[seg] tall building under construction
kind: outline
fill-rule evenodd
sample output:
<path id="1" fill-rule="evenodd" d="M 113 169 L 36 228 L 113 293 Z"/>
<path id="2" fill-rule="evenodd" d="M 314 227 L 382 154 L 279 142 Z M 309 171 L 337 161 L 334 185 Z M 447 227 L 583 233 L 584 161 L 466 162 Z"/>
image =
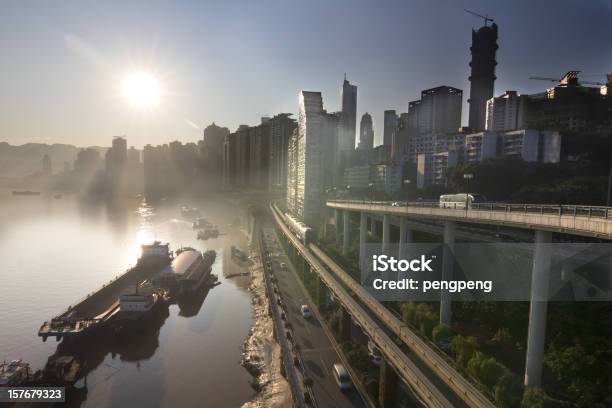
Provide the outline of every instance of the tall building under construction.
<path id="1" fill-rule="evenodd" d="M 469 114 L 469 126 L 472 131 L 481 131 L 485 129 L 487 101 L 494 96 L 494 90 L 496 59 L 498 29 L 496 24 L 487 25 L 485 19 L 485 25 L 477 30 L 472 30 L 472 44 L 470 49 L 472 58 L 470 63 L 471 71 L 470 79 Z"/>

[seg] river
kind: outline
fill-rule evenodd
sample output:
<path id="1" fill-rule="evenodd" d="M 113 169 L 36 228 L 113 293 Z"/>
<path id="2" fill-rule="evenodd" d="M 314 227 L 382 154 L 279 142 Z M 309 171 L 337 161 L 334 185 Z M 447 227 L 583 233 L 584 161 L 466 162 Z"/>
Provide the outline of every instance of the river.
<path id="1" fill-rule="evenodd" d="M 41 368 L 58 345 L 52 338 L 44 343 L 36 334 L 41 323 L 62 311 L 136 262 L 140 245 L 155 239 L 170 243 L 172 249 L 189 246 L 202 250 L 214 249 L 218 251 L 213 269 L 221 284 L 208 292 L 206 296 L 183 310 L 177 305 L 172 305 L 156 326 L 120 347 L 104 345 L 91 346 L 88 362 L 87 392 L 70 402 L 72 406 L 89 407 L 129 406 L 136 407 L 237 407 L 252 399 L 254 392 L 250 385 L 252 378 L 240 364 L 243 343 L 253 322 L 249 276 L 235 276 L 247 270 L 232 261 L 229 249 L 232 245 L 247 249 L 245 213 L 226 200 L 210 200 L 187 203 L 200 209 L 204 217 L 218 226 L 222 236 L 205 241 L 198 241 L 190 222 L 181 218 L 178 203 L 151 207 L 138 198 L 120 204 L 88 203 L 71 196 L 11 196 L 10 191 L 0 190 L 0 336 L 0 360 L 23 358 L 35 369 Z"/>

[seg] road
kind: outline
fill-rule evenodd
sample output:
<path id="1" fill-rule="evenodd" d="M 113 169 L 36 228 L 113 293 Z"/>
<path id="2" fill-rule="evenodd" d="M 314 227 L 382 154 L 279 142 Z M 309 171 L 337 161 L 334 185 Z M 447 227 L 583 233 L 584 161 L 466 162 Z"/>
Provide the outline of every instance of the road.
<path id="1" fill-rule="evenodd" d="M 301 354 L 307 375 L 313 380 L 313 389 L 317 405 L 321 408 L 332 407 L 367 407 L 361 396 L 354 388 L 347 392 L 342 392 L 339 388 L 332 373 L 333 364 L 341 362 L 339 355 L 332 342 L 315 316 L 308 319 L 303 318 L 300 309 L 301 305 L 306 304 L 314 311 L 315 306 L 309 300 L 306 292 L 298 280 L 298 276 L 280 245 L 272 228 L 263 228 L 264 236 L 264 245 L 273 255 L 272 268 L 275 276 L 278 280 L 278 286 L 286 306 L 287 318 L 292 325 L 296 343 L 300 345 Z M 280 266 L 282 262 L 287 265 L 287 269 L 282 270 Z"/>

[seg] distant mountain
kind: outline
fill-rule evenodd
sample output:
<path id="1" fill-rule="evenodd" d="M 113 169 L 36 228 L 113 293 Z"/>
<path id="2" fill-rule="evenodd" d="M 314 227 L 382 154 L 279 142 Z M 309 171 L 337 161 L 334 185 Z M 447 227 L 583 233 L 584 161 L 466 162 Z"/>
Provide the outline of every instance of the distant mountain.
<path id="1" fill-rule="evenodd" d="M 0 142 L 0 177 L 9 178 L 23 177 L 42 170 L 42 160 L 45 153 L 51 157 L 52 169 L 53 174 L 63 171 L 65 162 L 69 162 L 71 166 L 76 158 L 78 151 L 81 149 L 73 145 L 61 144 L 53 144 L 29 143 L 17 146 L 11 145 L 5 142 Z M 98 150 L 103 156 L 108 148 L 94 146 L 90 148 Z"/>

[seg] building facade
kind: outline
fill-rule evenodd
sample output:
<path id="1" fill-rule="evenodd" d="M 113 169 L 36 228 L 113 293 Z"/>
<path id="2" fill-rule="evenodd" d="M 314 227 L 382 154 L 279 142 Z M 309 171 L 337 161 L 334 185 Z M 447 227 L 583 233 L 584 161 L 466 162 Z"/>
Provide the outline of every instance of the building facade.
<path id="1" fill-rule="evenodd" d="M 339 137 L 338 148 L 340 151 L 345 150 L 352 150 L 355 148 L 356 136 L 356 125 L 357 103 L 357 86 L 352 84 L 347 80 L 345 75 L 342 88 L 341 119 L 341 129 L 339 133 Z"/>
<path id="2" fill-rule="evenodd" d="M 366 112 L 362 116 L 360 123 L 360 127 L 359 150 L 369 150 L 373 149 L 374 137 L 373 123 L 372 118 L 370 114 Z"/>
<path id="3" fill-rule="evenodd" d="M 284 193 L 286 192 L 288 177 L 287 173 L 288 159 L 288 147 L 293 131 L 298 127 L 296 122 L 289 113 L 283 113 L 275 116 L 271 119 L 269 124 L 270 132 L 270 152 L 269 175 L 269 189 L 274 192 Z"/>
<path id="4" fill-rule="evenodd" d="M 515 91 L 506 91 L 500 96 L 491 98 L 487 101 L 485 130 L 492 131 L 503 131 L 514 130 L 524 128 L 525 122 L 525 112 L 527 101 L 527 97 L 519 94 Z"/>
<path id="5" fill-rule="evenodd" d="M 337 115 L 329 114 L 324 110 L 321 92 L 300 91 L 299 100 L 299 110 L 297 131 L 292 137 L 290 145 L 290 158 L 288 165 L 287 208 L 299 220 L 311 226 L 317 226 L 324 204 L 326 193 L 334 184 L 334 174 L 336 169 L 337 143 L 339 123 Z"/>
<path id="6" fill-rule="evenodd" d="M 392 143 L 393 132 L 396 130 L 398 117 L 395 110 L 385 110 L 384 113 L 383 136 L 383 145 L 386 146 L 391 147 Z"/>
<path id="7" fill-rule="evenodd" d="M 470 83 L 470 95 L 468 100 L 469 106 L 469 128 L 475 132 L 481 131 L 485 129 L 485 121 L 487 101 L 493 97 L 494 93 L 496 58 L 498 31 L 498 26 L 494 23 L 490 26 L 486 25 L 480 28 L 476 31 L 472 30 L 471 60 L 470 64 L 471 72 L 469 79 Z"/>

